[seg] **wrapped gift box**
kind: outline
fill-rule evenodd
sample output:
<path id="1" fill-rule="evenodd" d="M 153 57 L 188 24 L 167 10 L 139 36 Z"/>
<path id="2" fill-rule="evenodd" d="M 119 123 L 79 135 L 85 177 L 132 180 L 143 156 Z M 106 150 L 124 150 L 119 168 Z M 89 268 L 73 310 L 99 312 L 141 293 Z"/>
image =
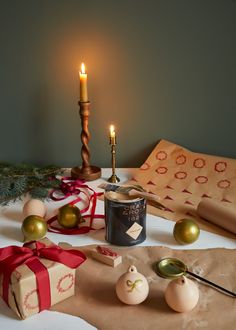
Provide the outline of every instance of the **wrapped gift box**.
<path id="1" fill-rule="evenodd" d="M 77 250 L 63 250 L 46 238 L 36 243 L 32 242 L 24 246 L 27 250 L 34 251 L 33 255 L 26 257 L 26 261 L 18 266 L 12 271 L 11 265 L 10 276 L 7 284 L 5 283 L 8 275 L 2 255 L 2 260 L 0 251 L 0 294 L 4 299 L 4 291 L 6 296 L 4 300 L 8 303 L 9 306 L 22 320 L 45 309 L 73 295 L 75 286 L 75 273 L 76 269 L 86 258 L 84 254 Z M 19 249 L 19 254 L 14 249 L 13 255 L 8 258 L 10 263 L 16 259 L 21 252 Z M 41 258 L 46 254 L 50 258 Z M 59 258 L 62 262 L 54 261 Z M 54 247 L 53 251 L 47 249 Z M 74 258 L 74 262 L 70 263 L 72 258 Z M 41 246 L 36 248 L 36 244 Z M 20 249 L 18 246 L 13 248 Z M 55 258 L 55 252 L 57 256 Z M 64 260 L 66 264 L 63 264 Z M 6 288 L 8 293 L 6 294 Z M 51 252 L 53 256 L 51 257 Z"/>

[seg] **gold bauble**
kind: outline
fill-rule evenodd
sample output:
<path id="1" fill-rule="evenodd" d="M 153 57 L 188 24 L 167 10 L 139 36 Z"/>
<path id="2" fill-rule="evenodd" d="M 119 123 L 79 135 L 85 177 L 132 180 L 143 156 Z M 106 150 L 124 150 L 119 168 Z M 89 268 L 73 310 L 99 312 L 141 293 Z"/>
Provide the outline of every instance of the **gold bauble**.
<path id="1" fill-rule="evenodd" d="M 178 243 L 183 244 L 190 244 L 194 242 L 198 239 L 200 233 L 200 229 L 197 223 L 194 221 L 190 219 L 182 219 L 178 221 L 177 221 L 174 227 L 173 233 L 174 235 L 174 237 Z"/>
<path id="2" fill-rule="evenodd" d="M 45 220 L 41 217 L 36 215 L 30 215 L 24 219 L 21 229 L 24 236 L 24 240 L 26 241 L 37 240 L 42 238 L 46 235 L 47 231 L 47 224 Z"/>
<path id="3" fill-rule="evenodd" d="M 62 227 L 70 229 L 76 227 L 80 223 L 82 218 L 81 215 L 79 208 L 74 205 L 73 205 L 67 204 L 69 205 L 65 205 L 59 209 L 58 216 L 57 221 L 58 219 L 58 222 Z"/>

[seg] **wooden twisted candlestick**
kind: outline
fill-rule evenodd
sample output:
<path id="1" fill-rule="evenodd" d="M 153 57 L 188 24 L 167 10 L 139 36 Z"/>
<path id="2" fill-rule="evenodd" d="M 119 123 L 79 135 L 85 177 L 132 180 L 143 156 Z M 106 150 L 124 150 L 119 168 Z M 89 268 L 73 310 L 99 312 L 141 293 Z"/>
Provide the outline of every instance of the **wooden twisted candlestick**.
<path id="1" fill-rule="evenodd" d="M 88 129 L 88 125 L 90 112 L 90 101 L 84 102 L 79 101 L 80 113 L 82 131 L 81 132 L 81 138 L 82 146 L 81 150 L 82 166 L 80 167 L 76 167 L 72 168 L 71 173 L 72 178 L 77 179 L 83 179 L 86 181 L 92 181 L 97 179 L 101 177 L 101 170 L 99 167 L 90 165 L 90 152 L 88 144 L 90 139 L 90 134 Z"/>

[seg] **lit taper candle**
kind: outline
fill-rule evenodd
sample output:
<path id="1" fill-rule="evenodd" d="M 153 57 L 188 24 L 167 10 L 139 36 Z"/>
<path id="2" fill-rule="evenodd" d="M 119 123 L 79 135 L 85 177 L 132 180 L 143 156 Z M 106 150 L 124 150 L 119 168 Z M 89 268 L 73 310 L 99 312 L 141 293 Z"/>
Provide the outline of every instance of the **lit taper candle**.
<path id="1" fill-rule="evenodd" d="M 81 70 L 79 74 L 80 74 L 80 102 L 88 102 L 88 98 L 87 81 L 87 75 L 84 63 L 82 63 L 81 66 Z"/>
<path id="2" fill-rule="evenodd" d="M 111 161 L 112 165 L 112 174 L 110 178 L 108 180 L 109 182 L 116 183 L 120 181 L 120 179 L 116 176 L 115 171 L 115 159 L 116 149 L 115 151 L 116 145 L 116 136 L 115 129 L 113 125 L 110 125 L 110 134 L 109 134 L 111 149 L 111 155 L 112 157 Z"/>
<path id="3" fill-rule="evenodd" d="M 114 127 L 114 125 L 110 125 L 110 143 L 111 145 L 115 145 L 116 143 L 116 135 Z"/>

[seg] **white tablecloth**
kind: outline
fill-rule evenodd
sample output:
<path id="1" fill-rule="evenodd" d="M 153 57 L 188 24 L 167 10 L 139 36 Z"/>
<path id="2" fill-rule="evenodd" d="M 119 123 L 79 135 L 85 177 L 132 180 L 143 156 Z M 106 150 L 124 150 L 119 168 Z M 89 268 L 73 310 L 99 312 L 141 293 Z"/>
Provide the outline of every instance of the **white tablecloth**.
<path id="1" fill-rule="evenodd" d="M 140 246 L 166 246 L 175 249 L 196 249 L 222 247 L 229 248 L 236 248 L 236 244 L 235 240 L 230 239 L 217 235 L 208 232 L 202 231 L 198 240 L 192 244 L 186 246 L 178 245 L 174 239 L 172 234 L 173 230 L 174 222 L 147 214 L 147 239 Z M 8 308 L 4 302 L 0 298 L 0 329 L 16 330 L 48 330 L 53 328 L 57 330 L 64 329 L 67 324 L 70 330 L 77 329 L 75 330 L 94 329 L 91 325 L 79 318 L 56 312 L 44 311 L 23 321 L 18 320 L 13 312 Z M 6 207 L 1 207 L 0 218 L 0 247 L 4 247 L 10 245 L 17 245 L 21 246 L 23 237 L 21 232 L 22 214 L 22 207 L 25 201 L 24 199 L 22 202 L 17 202 Z M 85 235 L 61 235 L 48 233 L 47 237 L 55 243 L 66 242 L 76 246 L 81 246 L 91 244 L 106 244 L 104 237 L 104 229 L 92 231 Z M 47 202 L 47 219 L 57 213 L 57 209 L 62 205 L 66 204 L 70 199 L 59 202 Z M 103 169 L 101 179 L 88 183 L 90 187 L 97 191 L 103 191 L 96 187 L 102 182 L 106 181 L 111 174 L 111 169 Z M 117 174 L 120 178 L 122 182 L 132 177 L 132 172 L 136 169 L 118 169 Z M 104 203 L 98 200 L 97 209 L 97 213 L 104 213 Z M 97 225 L 99 226 L 100 224 L 98 219 Z"/>

